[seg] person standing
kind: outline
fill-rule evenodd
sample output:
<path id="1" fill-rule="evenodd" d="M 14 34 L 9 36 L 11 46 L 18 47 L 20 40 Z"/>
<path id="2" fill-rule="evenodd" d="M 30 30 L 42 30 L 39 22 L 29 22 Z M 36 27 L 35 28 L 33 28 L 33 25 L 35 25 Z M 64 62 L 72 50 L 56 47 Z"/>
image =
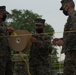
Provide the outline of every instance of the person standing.
<path id="1" fill-rule="evenodd" d="M 50 66 L 51 63 L 48 55 L 51 53 L 52 49 L 51 42 L 50 43 L 51 39 L 50 36 L 44 33 L 44 29 L 45 25 L 44 27 L 45 23 L 45 19 L 38 18 L 36 19 L 35 20 L 35 26 L 36 34 L 32 36 L 31 40 L 32 42 L 32 44 L 30 52 L 29 65 L 29 67 L 31 75 L 51 75 L 51 64 Z"/>
<path id="2" fill-rule="evenodd" d="M 0 75 L 13 75 L 12 71 L 12 67 L 11 63 L 12 65 L 11 57 L 11 53 L 9 45 L 8 38 L 9 34 L 10 34 L 15 30 L 11 27 L 9 27 L 4 24 L 5 21 L 7 17 L 7 14 L 9 14 L 6 10 L 6 6 L 0 6 Z"/>
<path id="3" fill-rule="evenodd" d="M 76 75 L 76 17 L 75 4 L 73 0 L 63 0 L 61 1 L 62 7 L 60 8 L 61 12 L 62 10 L 65 16 L 68 16 L 67 23 L 65 25 L 64 29 L 63 38 L 57 38 L 53 39 L 53 42 L 55 45 L 62 46 L 62 53 L 65 53 L 64 67 L 63 72 L 64 75 Z"/>

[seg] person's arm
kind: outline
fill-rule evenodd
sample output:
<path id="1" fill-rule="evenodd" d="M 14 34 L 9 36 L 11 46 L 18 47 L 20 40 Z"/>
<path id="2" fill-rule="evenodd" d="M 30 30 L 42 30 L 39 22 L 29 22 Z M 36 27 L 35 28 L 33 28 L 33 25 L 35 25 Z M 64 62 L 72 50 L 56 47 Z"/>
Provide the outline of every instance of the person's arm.
<path id="1" fill-rule="evenodd" d="M 63 46 L 63 38 L 54 38 L 52 42 L 54 44 L 59 46 Z"/>
<path id="2" fill-rule="evenodd" d="M 15 28 L 9 27 L 5 25 L 1 26 L 3 25 L 0 25 L 0 32 L 4 32 L 6 30 L 10 33 L 11 33 L 15 30 L 13 29 Z"/>
<path id="3" fill-rule="evenodd" d="M 45 42 L 47 46 L 46 46 L 49 51 L 50 54 L 52 51 L 52 47 L 51 38 L 48 34 L 47 37 L 47 38 Z"/>
<path id="4" fill-rule="evenodd" d="M 39 44 L 40 43 L 41 45 L 42 41 L 41 39 L 40 41 L 35 38 L 36 37 L 32 36 L 31 39 L 30 39 L 33 44 L 37 44 L 38 43 Z"/>
<path id="5" fill-rule="evenodd" d="M 36 38 L 33 36 L 32 35 L 31 39 L 30 39 L 32 43 L 35 43 L 36 42 Z"/>
<path id="6" fill-rule="evenodd" d="M 6 27 L 6 28 L 9 33 L 10 34 L 14 32 L 14 28 L 10 27 Z"/>
<path id="7" fill-rule="evenodd" d="M 6 30 L 6 27 L 1 25 L 0 26 L 0 32 L 2 32 Z"/>

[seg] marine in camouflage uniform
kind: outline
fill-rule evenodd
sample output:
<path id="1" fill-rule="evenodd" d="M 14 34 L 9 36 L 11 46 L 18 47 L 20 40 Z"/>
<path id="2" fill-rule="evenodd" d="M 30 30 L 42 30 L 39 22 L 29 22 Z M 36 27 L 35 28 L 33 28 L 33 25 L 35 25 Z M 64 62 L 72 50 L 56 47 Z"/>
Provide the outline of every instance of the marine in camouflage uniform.
<path id="1" fill-rule="evenodd" d="M 6 11 L 6 7 L 5 6 L 0 6 L 0 75 L 12 75 L 13 73 L 12 73 L 12 65 L 11 65 L 12 64 L 10 55 L 11 56 L 11 51 L 10 50 L 8 39 L 7 36 L 9 36 L 9 33 L 13 31 L 11 31 L 12 28 L 11 27 L 8 27 L 2 23 L 4 22 L 7 16 L 8 12 Z M 9 29 L 10 29 L 10 32 L 9 32 Z M 8 28 L 9 28 L 9 29 Z M 11 28 L 11 29 L 10 28 Z"/>
<path id="2" fill-rule="evenodd" d="M 67 23 L 65 25 L 63 37 L 64 44 L 62 50 L 63 48 L 62 52 L 63 51 L 64 54 L 65 52 L 65 56 L 64 67 L 64 71 L 63 69 L 64 75 L 76 75 L 76 11 L 74 9 L 75 4 L 74 4 L 73 0 L 63 0 L 61 1 L 62 5 L 62 6 L 60 10 L 63 10 L 64 12 L 64 8 L 63 8 L 65 4 L 65 8 L 68 8 L 68 10 L 72 7 L 72 10 L 69 10 L 72 12 L 68 13 L 66 10 L 66 13 L 63 13 L 68 16 L 69 14 L 68 20 L 67 18 Z M 72 6 L 69 8 L 67 5 L 66 7 L 67 3 L 68 3 Z"/>
<path id="3" fill-rule="evenodd" d="M 51 60 L 48 55 L 49 55 L 50 52 L 51 54 L 52 49 L 51 44 L 51 40 L 49 35 L 45 34 L 40 34 L 43 33 L 43 29 L 41 28 L 44 28 L 44 24 L 45 20 L 43 19 L 37 19 L 35 20 L 36 24 L 36 30 L 37 34 L 33 36 L 35 39 L 35 43 L 33 43 L 30 51 L 29 65 L 31 75 L 51 75 L 51 61 L 49 60 Z"/>

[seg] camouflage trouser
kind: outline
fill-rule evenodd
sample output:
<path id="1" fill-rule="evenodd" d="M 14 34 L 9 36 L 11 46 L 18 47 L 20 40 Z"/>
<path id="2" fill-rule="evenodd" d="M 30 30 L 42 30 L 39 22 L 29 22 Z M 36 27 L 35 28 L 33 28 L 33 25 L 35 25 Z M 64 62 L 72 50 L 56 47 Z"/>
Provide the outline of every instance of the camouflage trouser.
<path id="1" fill-rule="evenodd" d="M 13 74 L 14 75 L 28 75 L 27 67 L 25 62 L 23 61 L 24 62 L 18 61 L 19 62 L 16 61 L 14 65 Z"/>
<path id="2" fill-rule="evenodd" d="M 34 57 L 35 58 L 30 58 L 29 63 L 29 67 L 31 75 L 51 75 L 51 58 L 49 57 L 45 58 L 47 57 L 42 57 L 45 59 L 43 60 L 37 59 Z"/>
<path id="3" fill-rule="evenodd" d="M 40 66 L 32 65 L 30 67 L 30 71 L 31 75 L 51 75 L 51 73 L 50 66 L 40 65 L 42 66 L 38 65 Z"/>
<path id="4" fill-rule="evenodd" d="M 12 65 L 11 67 L 12 62 L 10 58 L 6 56 L 0 56 L 0 75 L 13 75 L 12 70 Z"/>
<path id="5" fill-rule="evenodd" d="M 76 75 L 76 51 L 71 51 L 73 52 L 67 52 L 65 56 L 64 66 L 64 70 L 63 71 L 64 75 Z"/>

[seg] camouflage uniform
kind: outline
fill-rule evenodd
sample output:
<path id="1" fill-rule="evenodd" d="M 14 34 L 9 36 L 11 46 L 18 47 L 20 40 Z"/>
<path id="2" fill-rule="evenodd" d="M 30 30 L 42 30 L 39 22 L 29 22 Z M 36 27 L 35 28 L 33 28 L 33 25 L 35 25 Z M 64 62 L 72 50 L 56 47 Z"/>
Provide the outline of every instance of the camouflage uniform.
<path id="1" fill-rule="evenodd" d="M 13 60 L 13 75 L 30 75 L 28 74 L 28 70 L 27 70 L 28 69 L 28 64 L 27 63 L 28 63 L 28 59 L 26 54 L 22 54 L 21 56 L 20 54 L 16 54 L 12 57 L 12 60 Z M 25 62 L 25 61 L 27 61 Z M 22 57 L 23 57 L 23 58 Z M 23 60 L 24 59 L 24 60 Z M 26 62 L 27 62 L 27 63 Z"/>
<path id="2" fill-rule="evenodd" d="M 64 75 L 76 75 L 76 11 L 74 10 L 69 16 L 67 20 L 67 22 L 64 29 L 63 41 L 64 41 L 64 44 L 62 49 L 63 49 L 63 53 L 65 53 L 64 70 L 63 71 L 64 71 Z M 67 0 L 65 0 L 66 2 Z M 69 0 L 68 1 L 69 1 Z M 71 0 L 70 0 L 71 1 Z"/>
<path id="3" fill-rule="evenodd" d="M 4 13 L 5 15 L 9 13 L 6 11 L 6 7 L 4 6 L 0 6 L 0 75 L 12 75 L 13 74 L 12 71 L 12 66 L 11 65 L 12 63 L 10 55 L 11 57 L 11 53 L 9 45 L 8 38 L 7 38 L 9 35 L 9 33 L 6 28 L 7 26 L 2 24 L 2 22 L 4 22 L 6 18 L 6 17 L 2 19 L 1 16 L 2 14 L 2 17 Z"/>
<path id="4" fill-rule="evenodd" d="M 30 73 L 33 75 L 50 75 L 51 73 L 51 64 L 50 66 L 51 63 L 48 54 L 49 56 L 49 52 L 50 54 L 52 50 L 50 39 L 51 38 L 47 35 L 43 34 L 39 34 L 34 36 L 36 39 L 37 40 L 35 44 L 32 44 L 31 50 L 30 53 L 29 66 L 30 64 Z"/>
<path id="5" fill-rule="evenodd" d="M 4 25 L 0 25 L 0 75 L 12 75 L 12 70 L 11 69 L 12 65 L 11 67 L 12 62 L 11 61 L 11 56 L 10 58 L 11 54 L 10 56 L 11 52 L 9 47 L 8 38 L 5 36 L 9 36 L 9 34 L 7 30 L 6 31 L 6 26 Z"/>

